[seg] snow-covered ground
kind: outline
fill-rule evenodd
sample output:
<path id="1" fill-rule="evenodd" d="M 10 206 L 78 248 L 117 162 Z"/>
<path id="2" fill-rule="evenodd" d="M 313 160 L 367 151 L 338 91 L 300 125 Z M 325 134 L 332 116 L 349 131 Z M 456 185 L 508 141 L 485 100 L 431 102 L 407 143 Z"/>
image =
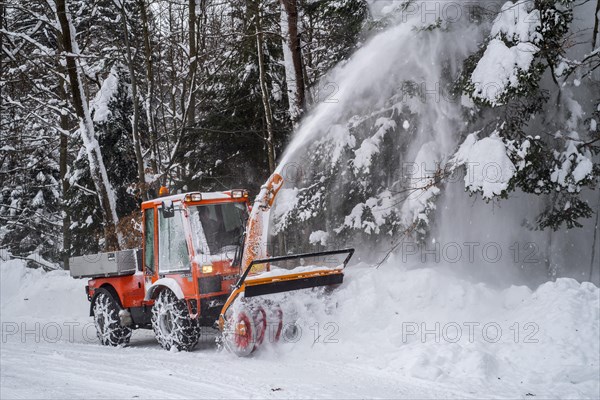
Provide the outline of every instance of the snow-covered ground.
<path id="1" fill-rule="evenodd" d="M 162 351 L 149 331 L 136 331 L 128 348 L 106 348 L 97 343 L 84 292 L 85 280 L 73 280 L 63 271 L 44 272 L 25 268 L 21 261 L 0 262 L 0 318 L 2 325 L 0 364 L 0 398 L 341 398 L 600 398 L 600 322 L 599 289 L 591 284 L 562 279 L 544 284 L 534 291 L 522 286 L 500 290 L 469 282 L 441 268 L 407 270 L 392 260 L 376 270 L 365 265 L 348 267 L 346 282 L 333 293 L 297 291 L 294 296 L 279 295 L 287 315 L 295 314 L 300 328 L 297 335 L 288 334 L 282 343 L 266 346 L 249 358 L 239 358 L 216 349 L 214 332 L 207 332 L 197 349 L 189 354 Z"/>

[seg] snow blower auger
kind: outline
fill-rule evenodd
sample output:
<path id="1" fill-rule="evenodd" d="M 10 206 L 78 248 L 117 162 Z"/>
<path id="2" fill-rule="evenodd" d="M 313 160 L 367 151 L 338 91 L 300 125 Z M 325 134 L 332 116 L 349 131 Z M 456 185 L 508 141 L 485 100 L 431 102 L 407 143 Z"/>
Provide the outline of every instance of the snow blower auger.
<path id="1" fill-rule="evenodd" d="M 192 350 L 199 341 L 202 327 L 219 326 L 225 346 L 240 356 L 248 355 L 264 341 L 268 324 L 276 327 L 274 341 L 280 337 L 283 317 L 282 308 L 272 300 L 261 296 L 299 289 L 340 284 L 343 279 L 343 270 L 353 253 L 353 249 L 270 258 L 265 248 L 269 211 L 284 180 L 275 172 L 262 188 L 254 204 L 250 207 L 248 192 L 242 189 L 207 193 L 193 192 L 169 196 L 166 188 L 161 188 L 160 197 L 142 203 L 142 248 L 77 257 L 70 259 L 70 273 L 75 278 L 89 278 L 86 293 L 100 342 L 104 345 L 123 346 L 129 343 L 133 329 L 144 328 L 153 330 L 159 344 L 166 349 Z"/>
<path id="2" fill-rule="evenodd" d="M 222 333 L 222 342 L 225 347 L 239 356 L 247 356 L 255 350 L 267 339 L 272 342 L 279 341 L 283 326 L 283 313 L 279 305 L 270 300 L 256 299 L 256 297 L 308 288 L 337 285 L 343 283 L 344 269 L 353 254 L 354 249 L 317 252 L 253 260 L 236 283 L 230 296 L 224 306 L 219 319 L 219 327 Z M 254 267 L 266 270 L 262 273 L 252 273 Z M 317 260 L 311 263 L 306 261 L 312 258 Z M 344 256 L 341 260 L 337 256 Z"/>
<path id="3" fill-rule="evenodd" d="M 222 342 L 225 347 L 239 356 L 247 356 L 259 347 L 268 335 L 270 341 L 278 341 L 281 335 L 283 324 L 283 313 L 280 306 L 269 300 L 260 300 L 255 297 L 301 289 L 342 284 L 344 274 L 343 270 L 354 253 L 354 249 L 349 249 L 300 254 L 266 258 L 266 228 L 271 207 L 283 183 L 283 178 L 275 172 L 262 188 L 256 199 L 248 222 L 241 266 L 242 274 L 236 283 L 219 316 L 219 328 L 222 333 Z M 267 327 L 273 328 L 267 333 Z"/>

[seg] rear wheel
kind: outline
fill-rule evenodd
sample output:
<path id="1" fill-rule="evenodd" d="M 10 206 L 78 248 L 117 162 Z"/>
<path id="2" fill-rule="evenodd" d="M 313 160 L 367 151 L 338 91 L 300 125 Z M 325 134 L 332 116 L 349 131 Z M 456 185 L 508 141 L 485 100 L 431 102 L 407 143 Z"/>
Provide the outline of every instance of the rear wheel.
<path id="1" fill-rule="evenodd" d="M 200 337 L 200 327 L 197 320 L 191 318 L 188 308 L 184 300 L 179 300 L 170 290 L 166 289 L 160 292 L 152 308 L 152 326 L 157 340 L 162 347 L 168 350 L 174 348 L 178 350 L 191 351 L 196 345 Z"/>
<path id="2" fill-rule="evenodd" d="M 99 289 L 99 293 L 95 296 L 93 308 L 94 322 L 99 340 L 103 345 L 112 346 L 123 346 L 129 343 L 132 333 L 131 327 L 122 326 L 119 316 L 121 309 L 117 302 L 109 292 L 103 289 Z"/>

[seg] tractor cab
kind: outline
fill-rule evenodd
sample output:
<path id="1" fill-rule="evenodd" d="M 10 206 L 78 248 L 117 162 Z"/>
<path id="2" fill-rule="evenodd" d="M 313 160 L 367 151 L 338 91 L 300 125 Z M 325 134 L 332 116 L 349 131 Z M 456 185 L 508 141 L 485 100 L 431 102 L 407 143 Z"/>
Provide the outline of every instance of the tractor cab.
<path id="1" fill-rule="evenodd" d="M 150 302 L 156 289 L 165 286 L 179 286 L 182 296 L 189 302 L 193 315 L 198 313 L 207 319 L 206 323 L 213 323 L 218 316 L 219 311 L 240 273 L 240 263 L 245 230 L 249 212 L 248 192 L 244 190 L 230 190 L 232 191 L 204 193 L 196 192 L 161 197 L 142 203 L 143 221 L 143 269 L 146 291 L 146 300 Z"/>

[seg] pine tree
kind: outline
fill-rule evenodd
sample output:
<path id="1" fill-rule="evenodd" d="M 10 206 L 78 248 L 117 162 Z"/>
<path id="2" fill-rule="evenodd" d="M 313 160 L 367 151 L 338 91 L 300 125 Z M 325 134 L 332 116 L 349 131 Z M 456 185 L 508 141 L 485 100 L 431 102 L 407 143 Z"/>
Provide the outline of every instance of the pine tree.
<path id="1" fill-rule="evenodd" d="M 583 131 L 582 108 L 570 91 L 563 91 L 562 87 L 573 83 L 566 81 L 577 65 L 586 69 L 585 64 L 567 60 L 565 56 L 567 43 L 566 39 L 573 17 L 574 2 L 570 0 L 551 1 L 537 0 L 505 3 L 494 23 L 489 37 L 479 51 L 466 60 L 463 74 L 459 84 L 463 92 L 473 100 L 475 109 L 483 121 L 492 108 L 495 116 L 500 116 L 496 122 L 487 124 L 479 136 L 497 134 L 505 141 L 507 153 L 517 168 L 503 197 L 507 197 L 508 191 L 518 190 L 548 197 L 546 209 L 537 217 L 536 224 L 537 229 L 551 228 L 557 231 L 563 224 L 568 228 L 581 227 L 580 220 L 591 216 L 593 211 L 588 203 L 580 197 L 584 188 L 594 188 L 598 179 L 599 166 L 592 161 L 598 150 L 589 134 Z M 494 85 L 493 91 L 476 81 L 477 69 L 483 65 L 488 54 L 492 55 L 491 45 L 513 49 L 525 44 L 530 47 L 533 56 L 527 68 L 515 67 L 514 81 L 488 82 Z M 542 78 L 549 75 L 556 86 L 542 89 Z M 535 116 L 543 116 L 543 123 L 532 121 Z M 527 22 L 529 31 L 518 30 Z M 587 109 L 593 104 L 583 104 Z"/>
<path id="2" fill-rule="evenodd" d="M 140 193 L 137 183 L 138 179 L 134 149 L 132 145 L 132 125 L 133 103 L 128 69 L 122 65 L 118 64 L 113 67 L 92 103 L 91 112 L 99 145 L 106 161 L 108 178 L 115 191 L 118 218 L 122 220 L 139 213 Z M 94 189 L 89 172 L 87 158 L 80 152 L 70 179 L 72 187 L 69 197 L 69 207 L 72 211 L 73 225 L 73 252 L 84 254 L 101 250 L 102 217 L 98 212 L 99 206 L 91 194 Z M 125 243 L 136 243 L 137 231 L 121 231 Z"/>

